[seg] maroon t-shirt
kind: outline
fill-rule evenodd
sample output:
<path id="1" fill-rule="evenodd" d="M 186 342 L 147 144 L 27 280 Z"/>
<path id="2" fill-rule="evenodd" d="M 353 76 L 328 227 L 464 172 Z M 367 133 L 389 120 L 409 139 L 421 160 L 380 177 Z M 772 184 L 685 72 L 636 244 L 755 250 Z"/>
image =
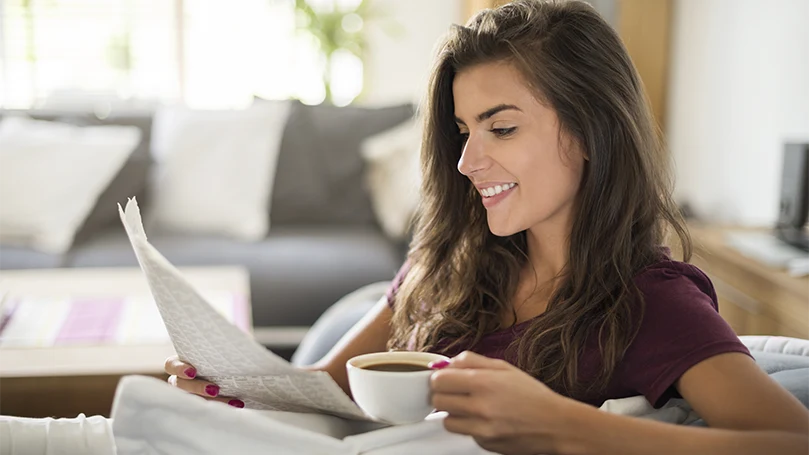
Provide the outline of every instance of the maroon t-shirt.
<path id="1" fill-rule="evenodd" d="M 595 396 L 572 396 L 576 399 L 598 407 L 606 400 L 642 395 L 657 408 L 663 405 L 670 399 L 681 397 L 673 385 L 687 370 L 701 361 L 722 353 L 737 352 L 750 355 L 748 350 L 718 313 L 717 297 L 710 279 L 699 269 L 691 264 L 670 260 L 665 260 L 647 267 L 634 277 L 634 281 L 644 297 L 645 307 L 644 316 L 636 337 L 617 366 L 605 391 Z M 486 335 L 474 346 L 465 346 L 441 353 L 450 356 L 469 350 L 491 358 L 505 359 L 514 365 L 516 359 L 506 356 L 506 349 L 531 325 L 532 319 Z M 592 338 L 584 348 L 579 361 L 580 380 L 586 383 L 597 375 L 601 357 L 596 340 Z M 399 271 L 387 293 L 388 304 L 394 305 L 396 293 L 410 267 L 406 263 Z"/>

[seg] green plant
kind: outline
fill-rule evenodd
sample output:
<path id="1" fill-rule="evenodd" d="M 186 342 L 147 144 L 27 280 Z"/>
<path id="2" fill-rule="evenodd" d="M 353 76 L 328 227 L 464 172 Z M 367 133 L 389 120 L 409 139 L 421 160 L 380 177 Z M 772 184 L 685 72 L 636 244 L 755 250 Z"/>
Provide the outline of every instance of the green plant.
<path id="1" fill-rule="evenodd" d="M 315 38 L 325 62 L 322 78 L 326 95 L 325 100 L 329 103 L 333 102 L 330 77 L 331 73 L 332 55 L 339 50 L 347 50 L 364 62 L 367 48 L 367 35 L 364 29 L 364 25 L 376 21 L 387 34 L 394 36 L 401 33 L 401 29 L 397 23 L 389 18 L 386 13 L 370 0 L 361 0 L 353 8 L 340 8 L 339 2 L 333 1 L 333 8 L 325 11 L 319 11 L 313 7 L 305 0 L 295 0 L 296 18 L 296 28 L 299 33 L 309 33 Z"/>

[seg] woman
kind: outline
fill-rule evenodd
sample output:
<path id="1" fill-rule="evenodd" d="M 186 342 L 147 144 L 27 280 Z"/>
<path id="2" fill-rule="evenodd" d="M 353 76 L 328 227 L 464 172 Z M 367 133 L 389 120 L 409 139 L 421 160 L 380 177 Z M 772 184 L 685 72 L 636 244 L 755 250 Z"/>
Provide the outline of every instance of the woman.
<path id="1" fill-rule="evenodd" d="M 349 393 L 344 364 L 352 356 L 389 349 L 427 350 L 454 356 L 450 363 L 438 364 L 431 380 L 435 407 L 448 412 L 445 425 L 449 431 L 473 436 L 484 449 L 505 453 L 571 453 L 806 454 L 808 447 L 809 413 L 798 401 L 764 374 L 717 312 L 716 296 L 709 279 L 694 266 L 672 260 L 664 246 L 666 233 L 676 233 L 687 261 L 691 242 L 672 201 L 666 154 L 659 140 L 638 75 L 616 34 L 586 3 L 519 0 L 496 9 L 481 12 L 464 27 L 455 27 L 439 51 L 425 108 L 422 203 L 409 256 L 387 296 L 314 368 L 326 371 Z M 675 397 L 684 397 L 712 429 L 675 426 L 600 412 L 596 409 L 604 400 L 643 395 L 656 407 Z M 204 396 L 217 388 L 193 378 L 194 368 L 174 358 L 165 363 L 174 385 Z"/>

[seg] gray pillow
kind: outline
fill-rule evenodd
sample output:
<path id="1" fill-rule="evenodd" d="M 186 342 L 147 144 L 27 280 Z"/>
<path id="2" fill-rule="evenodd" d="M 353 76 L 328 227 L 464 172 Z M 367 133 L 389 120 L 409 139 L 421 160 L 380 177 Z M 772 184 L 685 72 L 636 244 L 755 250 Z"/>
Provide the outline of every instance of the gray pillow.
<path id="1" fill-rule="evenodd" d="M 379 108 L 320 106 L 309 106 L 294 101 L 281 144 L 270 209 L 271 225 L 340 224 L 372 224 L 376 223 L 368 192 L 365 187 L 363 174 L 365 166 L 360 153 L 360 146 L 364 139 L 396 126 L 412 117 L 415 111 L 412 103 Z"/>
<path id="2" fill-rule="evenodd" d="M 75 236 L 74 245 L 79 244 L 91 238 L 97 233 L 116 224 L 120 226 L 120 221 L 117 204 L 125 205 L 128 198 L 136 197 L 142 210 L 148 205 L 147 196 L 147 182 L 152 163 L 150 151 L 152 116 L 149 112 L 141 115 L 123 115 L 111 116 L 103 120 L 99 120 L 93 116 L 88 116 L 82 123 L 86 125 L 116 125 L 137 126 L 141 131 L 141 141 L 119 172 L 100 196 L 94 207 Z"/>

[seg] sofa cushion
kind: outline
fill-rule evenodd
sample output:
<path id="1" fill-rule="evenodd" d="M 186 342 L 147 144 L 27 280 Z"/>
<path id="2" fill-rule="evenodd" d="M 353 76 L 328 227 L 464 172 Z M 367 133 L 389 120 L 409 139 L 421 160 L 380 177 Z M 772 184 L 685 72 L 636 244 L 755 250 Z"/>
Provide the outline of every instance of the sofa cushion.
<path id="1" fill-rule="evenodd" d="M 151 135 L 152 116 L 150 112 L 130 112 L 122 114 L 114 113 L 102 120 L 92 113 L 60 111 L 0 111 L 0 120 L 4 112 L 24 114 L 38 120 L 57 121 L 82 126 L 117 125 L 138 127 L 141 132 L 140 143 L 111 182 L 100 195 L 95 205 L 75 235 L 74 244 L 82 243 L 102 229 L 118 221 L 117 203 L 125 203 L 128 197 L 136 197 L 142 207 L 148 204 L 146 190 L 148 176 L 152 163 L 149 147 Z"/>
<path id="2" fill-rule="evenodd" d="M 141 133 L 137 127 L 114 125 L 83 126 L 62 122 L 34 119 L 25 114 L 5 117 L 0 124 L 1 157 L 0 198 L 5 198 L 5 204 L 0 205 L 1 243 L 11 245 L 21 245 L 49 253 L 63 253 L 68 251 L 74 243 L 76 235 L 96 205 L 99 198 L 110 185 L 140 143 Z"/>
<path id="3" fill-rule="evenodd" d="M 60 254 L 54 254 L 37 251 L 27 247 L 7 245 L 2 245 L 0 248 L 0 270 L 19 269 L 56 268 L 63 266 L 65 256 Z"/>
<path id="4" fill-rule="evenodd" d="M 149 236 L 150 243 L 176 266 L 243 265 L 250 271 L 253 322 L 256 327 L 281 326 L 310 326 L 332 304 L 348 293 L 366 284 L 391 279 L 403 260 L 401 251 L 374 226 L 336 226 L 282 227 L 274 226 L 264 241 L 246 243 L 219 237 L 171 235 L 167 234 Z M 80 246 L 70 253 L 67 264 L 72 267 L 137 266 L 135 256 L 122 227 L 104 232 Z"/>
<path id="5" fill-rule="evenodd" d="M 312 365 L 324 357 L 352 327 L 360 321 L 377 303 L 380 299 L 385 297 L 387 291 L 391 286 L 391 281 L 381 281 L 360 288 L 343 297 L 324 312 L 306 334 L 291 358 L 291 362 L 297 366 Z"/>
<path id="6" fill-rule="evenodd" d="M 89 125 L 116 125 L 137 126 L 141 132 L 141 140 L 138 146 L 123 167 L 100 196 L 95 206 L 76 235 L 75 243 L 82 243 L 103 229 L 113 224 L 120 223 L 117 204 L 125 204 L 128 198 L 136 197 L 141 207 L 148 206 L 147 184 L 149 173 L 152 166 L 152 159 L 149 150 L 151 135 L 152 116 L 148 113 L 140 114 L 112 115 L 102 120 L 92 116 L 83 117 L 82 123 Z"/>
<path id="7" fill-rule="evenodd" d="M 314 224 L 375 224 L 375 219 L 369 196 L 364 184 L 364 163 L 360 153 L 362 140 L 398 125 L 414 115 L 414 106 L 407 104 L 378 108 L 320 106 L 307 106 L 295 101 L 283 135 L 272 196 L 270 217 L 272 226 Z"/>
<path id="8" fill-rule="evenodd" d="M 770 377 L 777 382 L 799 400 L 803 405 L 809 409 L 809 368 L 798 368 L 796 369 L 787 369 L 770 374 Z"/>

